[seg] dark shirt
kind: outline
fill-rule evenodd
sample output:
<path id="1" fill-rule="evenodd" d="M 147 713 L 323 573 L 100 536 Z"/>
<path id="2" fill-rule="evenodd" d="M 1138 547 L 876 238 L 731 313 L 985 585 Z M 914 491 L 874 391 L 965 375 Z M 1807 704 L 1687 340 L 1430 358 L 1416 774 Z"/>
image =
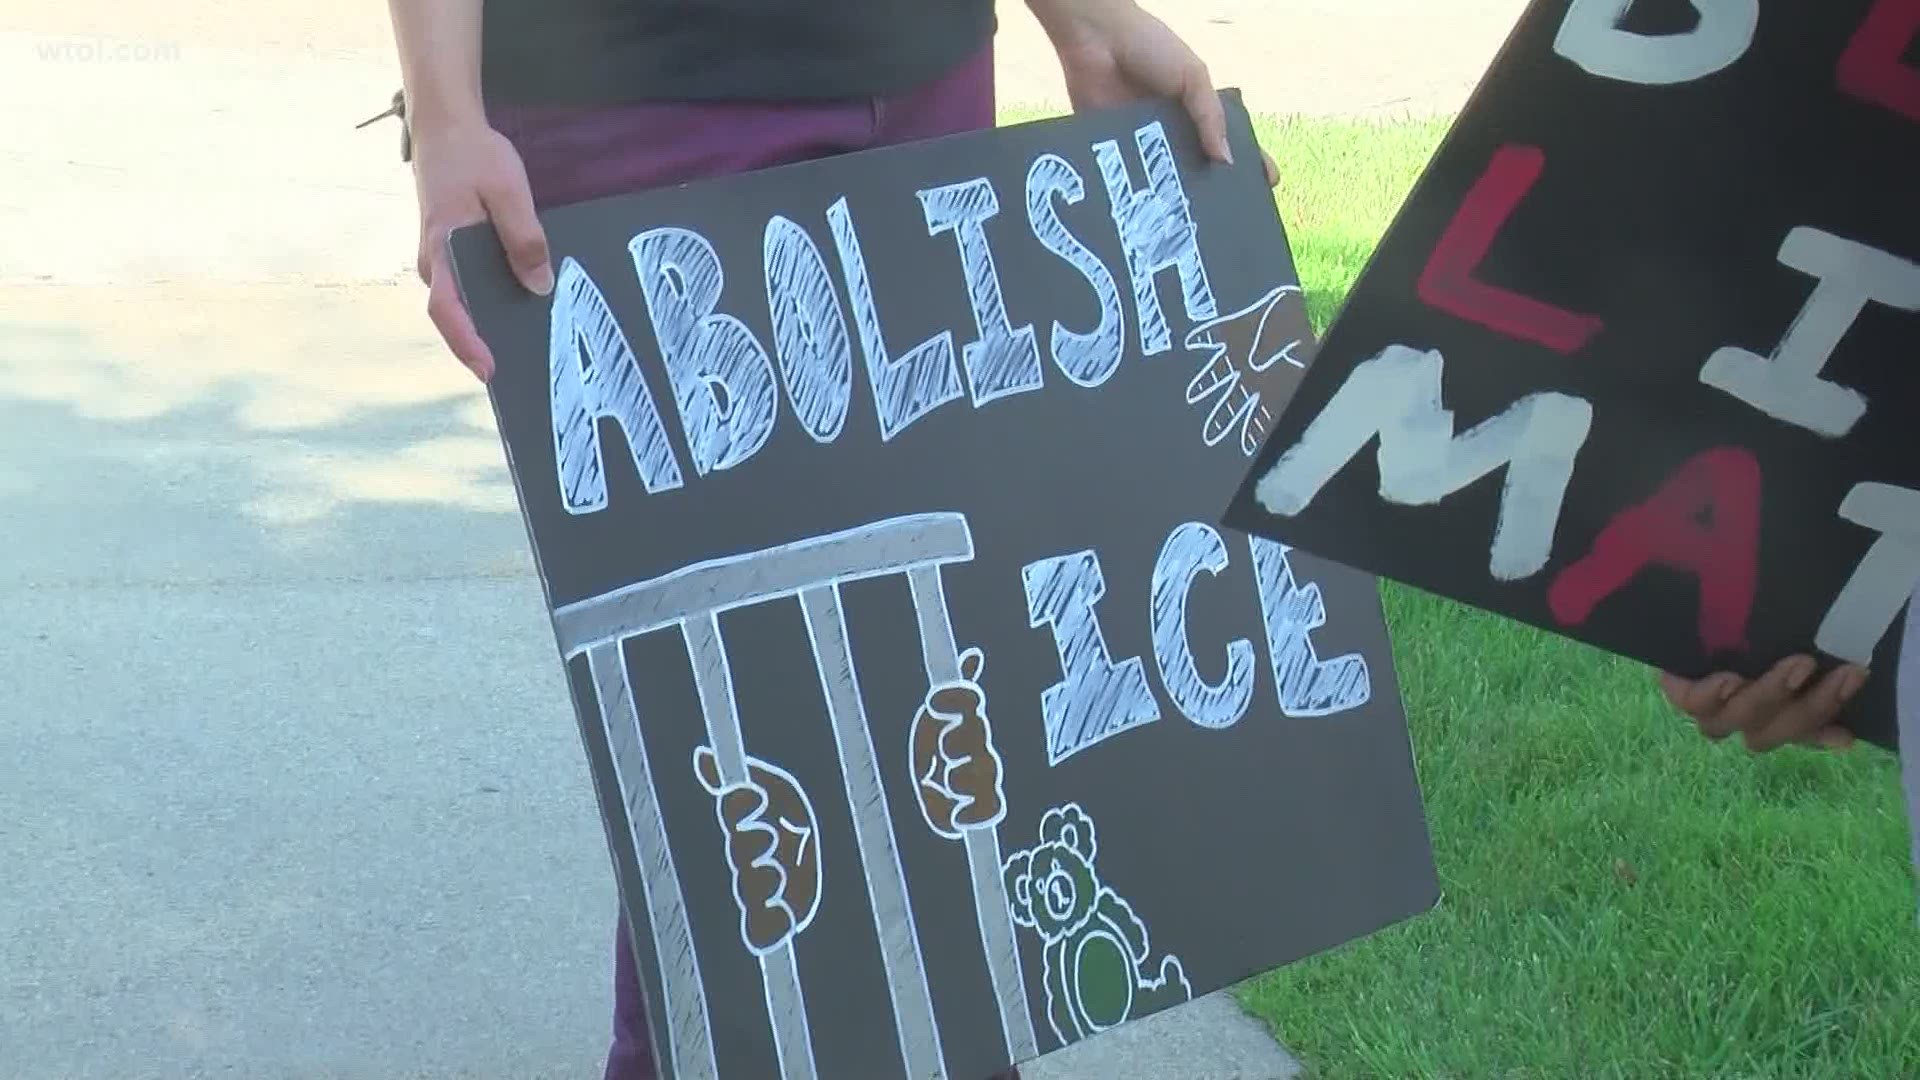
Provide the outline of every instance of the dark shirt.
<path id="1" fill-rule="evenodd" d="M 984 47 L 995 31 L 993 0 L 483 0 L 483 88 L 487 101 L 519 105 L 595 105 L 650 101 L 835 99 L 889 95 L 937 78 Z"/>

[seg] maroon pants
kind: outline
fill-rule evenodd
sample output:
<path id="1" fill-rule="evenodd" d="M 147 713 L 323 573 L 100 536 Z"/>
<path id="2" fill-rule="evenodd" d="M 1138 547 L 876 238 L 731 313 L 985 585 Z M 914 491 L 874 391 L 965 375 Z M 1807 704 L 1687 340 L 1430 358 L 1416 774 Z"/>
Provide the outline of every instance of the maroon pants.
<path id="1" fill-rule="evenodd" d="M 989 127 L 996 121 L 991 46 L 943 77 L 899 96 L 838 102 L 654 103 L 589 109 L 495 108 L 489 119 L 515 145 L 525 164 L 536 204 L 545 207 Z M 623 915 L 616 938 L 613 1039 L 605 1080 L 656 1080 L 645 1002 Z M 1001 1080 L 1019 1080 L 1011 1070 Z"/>

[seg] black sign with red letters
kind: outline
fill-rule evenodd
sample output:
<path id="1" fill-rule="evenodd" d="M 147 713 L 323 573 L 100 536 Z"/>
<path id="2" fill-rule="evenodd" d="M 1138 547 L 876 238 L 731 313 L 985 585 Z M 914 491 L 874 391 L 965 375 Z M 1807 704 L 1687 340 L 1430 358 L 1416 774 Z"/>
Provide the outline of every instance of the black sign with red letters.
<path id="1" fill-rule="evenodd" d="M 1231 524 L 1693 677 L 1721 669 L 1755 675 L 1795 652 L 1869 664 L 1877 673 L 1845 715 L 1857 732 L 1891 746 L 1899 619 L 1920 580 L 1920 73 L 1920 0 L 1825 0 L 1809 3 L 1542 0 L 1530 7 L 1394 223 L 1225 517 Z"/>

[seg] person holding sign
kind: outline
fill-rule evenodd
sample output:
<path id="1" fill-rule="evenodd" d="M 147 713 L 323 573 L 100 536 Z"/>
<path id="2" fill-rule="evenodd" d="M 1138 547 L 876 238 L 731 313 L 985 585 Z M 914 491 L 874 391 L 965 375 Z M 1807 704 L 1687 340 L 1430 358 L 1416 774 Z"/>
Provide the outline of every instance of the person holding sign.
<path id="1" fill-rule="evenodd" d="M 994 125 L 993 0 L 864 0 L 831 4 L 771 5 L 756 17 L 738 14 L 753 5 L 632 0 L 390 0 L 406 90 L 396 111 L 407 125 L 422 220 L 416 270 L 429 288 L 429 315 L 457 359 L 485 381 L 495 361 L 461 304 L 447 260 L 445 238 L 454 228 L 488 219 L 501 234 L 509 261 L 526 288 L 545 296 L 555 278 L 535 209 Z M 1058 53 L 1074 108 L 1099 108 L 1151 95 L 1178 99 L 1192 116 L 1209 156 L 1231 162 L 1225 116 L 1205 64 L 1174 32 L 1132 0 L 1028 0 Z M 1269 183 L 1278 182 L 1274 163 L 1264 158 Z"/>
<path id="2" fill-rule="evenodd" d="M 415 174 L 421 221 L 416 269 L 429 291 L 429 316 L 456 358 L 484 382 L 497 363 L 463 306 L 450 266 L 447 239 L 451 230 L 488 220 L 497 232 L 516 279 L 535 295 L 552 293 L 556 275 L 538 209 L 988 127 L 995 123 L 992 38 L 996 17 L 993 0 L 841 0 L 804 4 L 700 0 L 389 0 L 405 87 L 392 109 L 406 127 L 403 151 Z M 1231 162 L 1225 113 L 1205 65 L 1175 33 L 1132 0 L 1027 0 L 1057 51 L 1074 108 L 1097 108 L 1149 97 L 1174 98 L 1188 111 L 1210 158 Z M 609 1080 L 644 1080 L 656 1076 L 645 1004 L 623 917 L 617 941 L 614 1040 L 605 1071 Z M 815 875 L 780 852 L 751 848 L 758 807 L 780 801 L 776 774 L 755 803 L 704 777 L 740 847 L 736 862 L 757 869 L 766 857 L 782 864 L 778 881 L 800 881 L 810 906 Z M 952 817 L 993 794 L 955 788 L 940 803 Z M 747 927 L 772 942 L 792 925 L 772 922 Z M 959 769 L 954 784 L 977 773 Z"/>
<path id="3" fill-rule="evenodd" d="M 1845 749 L 1855 741 L 1851 733 L 1836 722 L 1840 710 L 1862 686 L 1869 673 L 1855 665 L 1842 665 L 1815 682 L 1816 661 L 1810 656 L 1794 656 L 1780 662 L 1765 675 L 1750 682 L 1726 671 L 1695 681 L 1664 673 L 1660 679 L 1663 692 L 1675 707 L 1692 718 L 1706 737 L 1717 741 L 1738 733 L 1753 752 L 1766 752 L 1789 744 L 1810 744 L 1830 749 Z M 1911 845 L 1916 874 L 1920 875 L 1920 668 L 1920 593 L 1916 593 L 1909 606 L 1896 689 L 1903 771 L 1911 825 Z"/>

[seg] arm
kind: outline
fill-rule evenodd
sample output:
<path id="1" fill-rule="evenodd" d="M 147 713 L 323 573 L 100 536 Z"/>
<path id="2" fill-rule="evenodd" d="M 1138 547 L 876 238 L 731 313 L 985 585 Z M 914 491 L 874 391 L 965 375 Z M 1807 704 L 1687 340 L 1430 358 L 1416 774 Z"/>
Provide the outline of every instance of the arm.
<path id="1" fill-rule="evenodd" d="M 1909 604 L 1896 687 L 1902 767 L 1910 818 L 1910 840 L 1916 873 L 1920 875 L 1920 589 Z"/>
<path id="2" fill-rule="evenodd" d="M 417 138 L 420 133 L 464 124 L 485 125 L 480 79 L 483 0 L 390 0 L 389 5 L 403 81 L 407 93 L 409 119 Z"/>
<path id="3" fill-rule="evenodd" d="M 1896 687 L 1902 767 L 1910 818 L 1910 840 L 1916 873 L 1920 873 L 1920 590 L 1916 592 L 1909 605 Z"/>
<path id="4" fill-rule="evenodd" d="M 483 381 L 491 377 L 495 362 L 461 301 L 447 263 L 446 240 L 451 230 L 487 219 L 497 229 L 514 274 L 527 289 L 542 295 L 552 292 L 553 278 L 545 236 L 537 217 L 523 163 L 510 141 L 492 129 L 486 118 L 481 85 L 482 0 L 388 0 L 404 84 L 421 223 L 416 267 L 429 289 L 428 314 L 455 356 Z"/>

